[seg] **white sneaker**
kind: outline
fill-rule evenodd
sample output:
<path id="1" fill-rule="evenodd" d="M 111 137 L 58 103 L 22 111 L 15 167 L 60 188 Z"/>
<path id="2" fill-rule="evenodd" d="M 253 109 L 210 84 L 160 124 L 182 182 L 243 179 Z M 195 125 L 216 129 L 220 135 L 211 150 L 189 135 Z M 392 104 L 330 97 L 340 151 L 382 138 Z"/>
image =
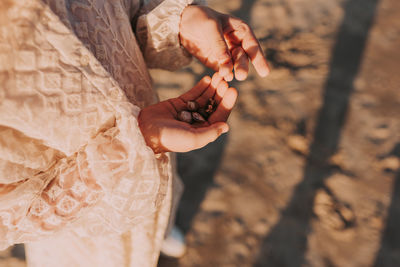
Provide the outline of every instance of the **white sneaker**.
<path id="1" fill-rule="evenodd" d="M 174 225 L 170 233 L 167 237 L 163 242 L 161 249 L 161 254 L 168 257 L 179 258 L 181 257 L 185 254 L 186 250 L 186 246 L 184 236 L 180 229 L 179 229 L 175 226 Z"/>

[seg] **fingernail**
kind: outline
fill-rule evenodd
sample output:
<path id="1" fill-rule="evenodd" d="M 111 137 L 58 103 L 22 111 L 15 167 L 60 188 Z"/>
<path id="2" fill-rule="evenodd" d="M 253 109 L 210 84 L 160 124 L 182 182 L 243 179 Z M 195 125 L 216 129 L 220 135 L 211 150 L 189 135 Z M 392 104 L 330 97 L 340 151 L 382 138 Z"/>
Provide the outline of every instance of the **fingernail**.
<path id="1" fill-rule="evenodd" d="M 265 69 L 260 71 L 260 75 L 261 77 L 265 77 L 270 73 L 270 69 L 268 68 Z"/>
<path id="2" fill-rule="evenodd" d="M 225 81 L 229 82 L 233 80 L 233 74 L 232 73 L 228 73 L 228 74 L 224 76 Z"/>
<path id="3" fill-rule="evenodd" d="M 246 79 L 247 77 L 247 73 L 240 71 L 236 71 L 235 74 L 235 76 L 238 81 L 242 81 Z"/>

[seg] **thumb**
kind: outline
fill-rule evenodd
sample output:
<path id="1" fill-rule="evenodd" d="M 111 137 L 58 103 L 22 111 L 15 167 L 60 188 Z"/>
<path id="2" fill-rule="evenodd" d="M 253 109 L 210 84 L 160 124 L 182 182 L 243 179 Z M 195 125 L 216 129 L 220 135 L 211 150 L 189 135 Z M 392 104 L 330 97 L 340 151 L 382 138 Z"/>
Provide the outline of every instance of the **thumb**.
<path id="1" fill-rule="evenodd" d="M 225 78 L 225 80 L 230 81 L 233 79 L 233 74 L 232 72 L 233 66 L 230 52 L 226 43 L 222 29 L 222 26 L 219 24 L 216 29 L 210 37 L 211 39 L 211 44 L 213 49 L 213 53 L 218 64 L 219 69 L 218 70 L 221 76 Z"/>
<path id="2" fill-rule="evenodd" d="M 197 149 L 203 147 L 209 143 L 214 141 L 222 134 L 228 132 L 229 128 L 228 124 L 224 122 L 218 122 L 206 127 L 196 128 L 193 129 L 194 137 L 195 148 L 193 149 Z"/>

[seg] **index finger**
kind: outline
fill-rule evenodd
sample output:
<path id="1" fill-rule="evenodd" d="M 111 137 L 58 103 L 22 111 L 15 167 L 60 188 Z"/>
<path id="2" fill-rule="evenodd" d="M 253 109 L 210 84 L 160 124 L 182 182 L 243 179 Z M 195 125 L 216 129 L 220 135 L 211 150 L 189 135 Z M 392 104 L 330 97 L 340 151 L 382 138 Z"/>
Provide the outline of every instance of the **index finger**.
<path id="1" fill-rule="evenodd" d="M 209 86 L 212 80 L 211 77 L 207 76 L 205 76 L 191 89 L 185 93 L 178 97 L 183 101 L 185 102 L 189 101 L 194 100 L 201 96 L 204 92 Z"/>
<path id="2" fill-rule="evenodd" d="M 227 26 L 225 30 L 228 36 L 233 37 L 235 43 L 240 43 L 243 49 L 246 53 L 250 59 L 258 74 L 263 77 L 267 76 L 269 74 L 270 70 L 260 45 L 254 33 L 250 27 L 244 22 L 239 19 L 233 17 L 229 17 L 228 21 L 229 25 Z"/>

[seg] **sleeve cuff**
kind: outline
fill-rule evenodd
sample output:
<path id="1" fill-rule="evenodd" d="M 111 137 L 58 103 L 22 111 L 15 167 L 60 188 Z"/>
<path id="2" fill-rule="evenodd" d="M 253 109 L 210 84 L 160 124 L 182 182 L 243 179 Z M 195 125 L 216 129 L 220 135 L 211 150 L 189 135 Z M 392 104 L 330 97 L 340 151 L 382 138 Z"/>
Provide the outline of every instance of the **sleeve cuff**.
<path id="1" fill-rule="evenodd" d="M 149 68 L 160 68 L 172 71 L 176 70 L 185 65 L 189 64 L 191 60 L 191 55 L 181 46 L 179 38 L 179 27 L 181 16 L 181 14 L 186 6 L 193 4 L 205 4 L 205 1 L 187 0 L 165 0 L 148 13 L 143 15 L 138 18 L 137 27 L 137 37 Z"/>

